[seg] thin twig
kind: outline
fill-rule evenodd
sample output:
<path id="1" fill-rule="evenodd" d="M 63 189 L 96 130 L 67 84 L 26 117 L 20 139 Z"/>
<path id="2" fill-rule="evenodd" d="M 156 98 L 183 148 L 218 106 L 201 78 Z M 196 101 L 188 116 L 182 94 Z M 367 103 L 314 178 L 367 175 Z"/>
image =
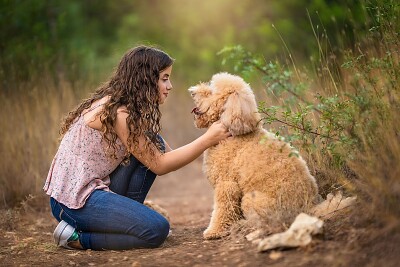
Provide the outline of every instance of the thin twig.
<path id="1" fill-rule="evenodd" d="M 304 128 L 294 125 L 285 121 L 281 120 L 277 118 L 274 118 L 274 122 L 275 121 L 279 122 L 288 126 L 302 131 L 305 132 L 309 133 L 322 137 L 336 141 L 341 141 L 337 139 L 330 136 L 328 136 L 321 134 L 317 132 L 312 131 L 304 129 Z M 261 112 L 271 118 L 272 116 L 267 112 L 263 111 Z"/>

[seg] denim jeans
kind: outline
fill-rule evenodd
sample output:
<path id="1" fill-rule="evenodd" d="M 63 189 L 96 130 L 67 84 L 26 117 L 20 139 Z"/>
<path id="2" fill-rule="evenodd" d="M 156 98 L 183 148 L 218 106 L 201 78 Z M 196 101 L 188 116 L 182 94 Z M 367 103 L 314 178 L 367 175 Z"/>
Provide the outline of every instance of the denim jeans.
<path id="1" fill-rule="evenodd" d="M 109 192 L 102 190 L 96 190 L 91 194 L 82 208 L 78 209 L 71 209 L 51 198 L 49 198 L 53 216 L 59 221 L 64 220 L 78 231 L 80 235 L 79 239 L 81 244 L 85 249 L 102 250 L 122 250 L 136 248 L 151 248 L 160 246 L 166 238 L 169 232 L 169 223 L 163 216 L 144 205 L 143 202 L 155 178 L 157 176 L 135 158 L 131 156 L 129 165 L 117 167 L 110 176 L 111 180 L 110 189 L 114 192 Z"/>

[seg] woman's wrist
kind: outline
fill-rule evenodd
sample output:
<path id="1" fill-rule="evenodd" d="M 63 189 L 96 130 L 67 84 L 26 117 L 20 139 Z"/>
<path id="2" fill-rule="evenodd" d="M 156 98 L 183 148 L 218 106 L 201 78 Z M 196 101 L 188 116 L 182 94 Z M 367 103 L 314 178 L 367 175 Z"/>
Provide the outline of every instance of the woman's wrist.
<path id="1" fill-rule="evenodd" d="M 214 145 L 213 141 L 212 143 L 212 138 L 210 137 L 208 132 L 205 133 L 201 136 L 198 138 L 198 140 L 200 144 L 203 149 L 204 150 L 205 150 Z"/>

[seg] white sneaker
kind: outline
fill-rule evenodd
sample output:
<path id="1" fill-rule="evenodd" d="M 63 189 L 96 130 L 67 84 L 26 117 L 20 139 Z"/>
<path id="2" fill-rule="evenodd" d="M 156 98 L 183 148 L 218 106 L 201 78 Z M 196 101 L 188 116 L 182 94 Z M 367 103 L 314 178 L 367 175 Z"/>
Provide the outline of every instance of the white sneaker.
<path id="1" fill-rule="evenodd" d="M 57 226 L 54 231 L 53 235 L 55 243 L 58 245 L 56 246 L 63 247 L 69 249 L 75 249 L 69 246 L 68 245 L 69 239 L 71 238 L 75 231 L 75 228 L 74 228 L 66 222 L 62 220 Z"/>

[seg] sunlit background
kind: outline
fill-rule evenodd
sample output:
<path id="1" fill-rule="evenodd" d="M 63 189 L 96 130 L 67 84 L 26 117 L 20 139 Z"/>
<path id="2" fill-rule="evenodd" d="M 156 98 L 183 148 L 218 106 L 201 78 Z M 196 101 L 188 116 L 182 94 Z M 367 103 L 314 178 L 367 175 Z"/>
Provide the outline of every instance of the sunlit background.
<path id="1" fill-rule="evenodd" d="M 10 88 L 14 78 L 20 81 L 30 79 L 36 75 L 41 77 L 44 71 L 74 84 L 77 79 L 98 81 L 110 72 L 125 51 L 135 45 L 141 43 L 156 45 L 164 49 L 177 60 L 175 76 L 183 89 L 190 83 L 206 79 L 214 72 L 227 69 L 221 66 L 221 59 L 217 54 L 223 47 L 240 44 L 250 50 L 262 53 L 267 61 L 286 54 L 284 43 L 299 60 L 307 59 L 317 52 L 315 38 L 311 28 L 310 18 L 315 26 L 319 25 L 318 34 L 322 36 L 324 29 L 331 33 L 330 39 L 333 49 L 340 42 L 352 42 L 352 31 L 357 30 L 360 35 L 365 25 L 364 11 L 359 3 L 347 3 L 350 1 L 294 1 L 284 0 L 280 1 L 262 0 L 243 1 L 223 0 L 216 1 L 210 0 L 201 1 L 189 0 L 156 0 L 142 1 L 128 0 L 48 1 L 39 0 L 15 1 L 1 1 L 1 56 L 3 89 Z M 345 32 L 348 39 L 337 38 Z"/>

